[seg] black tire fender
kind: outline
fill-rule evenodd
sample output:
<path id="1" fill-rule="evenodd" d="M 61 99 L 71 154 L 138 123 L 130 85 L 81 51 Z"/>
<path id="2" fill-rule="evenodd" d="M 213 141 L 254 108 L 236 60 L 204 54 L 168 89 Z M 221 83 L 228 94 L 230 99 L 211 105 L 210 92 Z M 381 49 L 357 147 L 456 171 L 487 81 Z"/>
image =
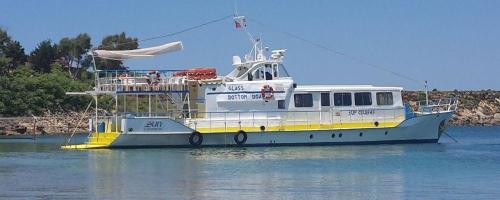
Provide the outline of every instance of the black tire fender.
<path id="1" fill-rule="evenodd" d="M 193 131 L 195 132 L 192 132 L 189 138 L 189 142 L 192 146 L 196 147 L 201 145 L 203 141 L 203 137 L 201 133 L 197 131 Z"/>
<path id="2" fill-rule="evenodd" d="M 246 143 L 247 139 L 247 133 L 245 131 L 241 130 L 236 133 L 238 134 L 235 134 L 234 139 L 235 143 L 239 146 L 243 146 Z M 240 141 L 240 135 L 243 135 L 243 137 Z"/>

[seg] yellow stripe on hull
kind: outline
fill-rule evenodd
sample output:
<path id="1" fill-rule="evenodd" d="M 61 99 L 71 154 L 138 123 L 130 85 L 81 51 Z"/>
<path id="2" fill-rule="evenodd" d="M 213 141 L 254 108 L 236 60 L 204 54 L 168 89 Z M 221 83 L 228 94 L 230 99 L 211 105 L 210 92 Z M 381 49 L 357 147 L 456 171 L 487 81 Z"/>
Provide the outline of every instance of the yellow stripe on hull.
<path id="1" fill-rule="evenodd" d="M 265 132 L 282 131 L 302 131 L 325 130 L 330 130 L 351 129 L 374 128 L 387 128 L 394 127 L 400 124 L 400 122 L 379 122 L 378 126 L 371 122 L 352 122 L 348 123 L 326 124 L 305 124 L 285 125 L 271 126 L 265 127 Z M 196 130 L 202 133 L 213 133 L 236 132 L 242 130 L 246 132 L 261 132 L 260 126 L 255 127 L 204 127 L 196 128 Z"/>
<path id="2" fill-rule="evenodd" d="M 89 138 L 87 142 L 83 144 L 73 145 L 65 145 L 60 148 L 65 149 L 88 149 L 105 148 L 109 147 L 110 144 L 118 137 L 119 133 L 115 132 L 110 132 L 102 133 L 94 132 Z"/>

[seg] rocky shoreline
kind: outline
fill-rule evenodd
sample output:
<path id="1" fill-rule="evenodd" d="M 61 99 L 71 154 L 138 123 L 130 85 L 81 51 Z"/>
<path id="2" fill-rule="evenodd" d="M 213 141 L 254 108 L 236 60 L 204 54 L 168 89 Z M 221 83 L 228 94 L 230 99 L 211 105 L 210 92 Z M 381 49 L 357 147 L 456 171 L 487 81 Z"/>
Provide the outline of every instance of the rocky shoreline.
<path id="1" fill-rule="evenodd" d="M 0 135 L 59 135 L 57 134 L 69 135 L 75 133 L 88 133 L 88 116 L 84 116 L 83 113 L 75 112 L 68 112 L 66 113 L 61 113 L 53 114 L 49 113 L 41 117 L 20 117 L 4 118 L 0 118 Z"/>
<path id="2" fill-rule="evenodd" d="M 450 124 L 455 125 L 464 125 L 487 126 L 500 125 L 500 91 L 485 90 L 483 91 L 429 91 L 429 95 L 430 99 L 437 99 L 449 97 L 457 97 L 459 101 L 457 112 L 454 115 L 450 120 Z M 410 102 L 410 104 L 415 101 L 425 99 L 425 94 L 421 92 L 411 91 L 404 91 L 402 95 L 405 102 Z"/>
<path id="3" fill-rule="evenodd" d="M 459 101 L 458 109 L 456 113 L 450 121 L 450 125 L 466 125 L 485 126 L 500 125 L 500 91 L 494 91 L 489 90 L 485 91 L 429 91 L 430 99 L 436 99 L 448 97 L 458 97 Z M 84 133 L 88 133 L 88 116 L 84 116 L 83 113 L 70 111 L 63 113 L 47 113 L 43 116 L 39 117 L 24 117 L 0 118 L 0 135 L 30 135 L 34 134 L 38 135 L 49 134 L 47 135 L 63 134 Z M 414 105 L 416 101 L 425 99 L 425 95 L 421 92 L 411 91 L 403 91 L 403 100 Z"/>

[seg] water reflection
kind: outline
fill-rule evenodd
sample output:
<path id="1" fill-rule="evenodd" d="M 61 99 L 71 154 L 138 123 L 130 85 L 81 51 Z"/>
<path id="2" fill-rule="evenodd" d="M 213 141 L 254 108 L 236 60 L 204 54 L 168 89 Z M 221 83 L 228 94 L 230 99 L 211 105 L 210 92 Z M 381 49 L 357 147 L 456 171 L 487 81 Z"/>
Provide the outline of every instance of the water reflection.
<path id="1" fill-rule="evenodd" d="M 334 147 L 330 146 L 320 147 L 310 147 L 305 146 L 295 147 L 276 147 L 242 148 L 212 148 L 192 149 L 190 152 L 191 157 L 198 160 L 229 160 L 233 159 L 244 160 L 292 159 L 294 160 L 301 159 L 351 159 L 359 157 L 374 156 L 401 155 L 404 151 L 404 146 L 393 145 L 377 146 L 344 146 Z"/>
<path id="2" fill-rule="evenodd" d="M 179 197 L 191 199 L 224 198 L 254 198 L 300 199 L 313 197 L 326 199 L 337 198 L 384 198 L 399 199 L 403 197 L 394 194 L 403 194 L 403 177 L 401 171 L 371 169 L 363 170 L 363 165 L 376 166 L 377 160 L 384 157 L 399 156 L 405 153 L 404 146 L 388 145 L 382 146 L 308 147 L 245 148 L 167 149 L 123 150 L 102 150 L 89 152 L 89 183 L 91 190 L 92 198 L 139 198 L 144 195 L 163 197 Z M 363 189 L 359 185 L 369 186 Z M 386 192 L 369 192 L 382 190 Z M 361 160 L 357 163 L 352 161 Z"/>
<path id="3" fill-rule="evenodd" d="M 477 129 L 450 129 L 451 133 L 460 143 L 444 140 L 439 144 L 348 146 L 300 147 L 224 148 L 182 149 L 133 149 L 69 151 L 58 149 L 64 138 L 50 138 L 33 141 L 0 141 L 0 199 L 135 199 L 301 199 L 405 199 L 409 198 L 426 199 L 496 199 L 500 194 L 496 186 L 500 184 L 500 153 L 499 128 L 491 128 L 483 132 L 470 132 Z"/>

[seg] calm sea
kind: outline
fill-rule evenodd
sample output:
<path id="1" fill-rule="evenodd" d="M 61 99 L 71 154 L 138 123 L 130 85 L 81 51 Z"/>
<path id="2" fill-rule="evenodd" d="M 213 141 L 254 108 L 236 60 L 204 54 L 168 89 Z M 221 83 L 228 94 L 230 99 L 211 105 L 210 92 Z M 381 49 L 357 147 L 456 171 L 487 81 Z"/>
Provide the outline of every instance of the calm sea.
<path id="1" fill-rule="evenodd" d="M 59 146 L 64 142 L 65 137 L 42 137 L 35 140 L 0 140 L 0 199 L 183 199 L 500 199 L 500 127 L 450 127 L 447 132 L 459 141 L 457 143 L 445 136 L 440 140 L 440 144 L 367 145 L 354 146 L 296 147 L 216 148 L 192 149 L 140 149 L 106 150 L 60 150 Z"/>

